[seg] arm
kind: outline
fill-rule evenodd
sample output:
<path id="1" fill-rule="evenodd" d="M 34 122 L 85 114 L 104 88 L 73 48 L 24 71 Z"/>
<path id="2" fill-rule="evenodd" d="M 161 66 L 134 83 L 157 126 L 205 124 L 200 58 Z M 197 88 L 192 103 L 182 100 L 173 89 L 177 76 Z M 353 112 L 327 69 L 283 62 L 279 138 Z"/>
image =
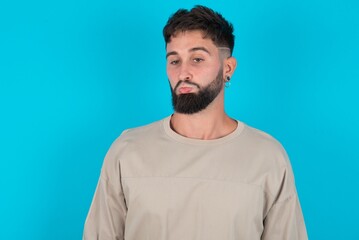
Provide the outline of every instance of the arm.
<path id="1" fill-rule="evenodd" d="M 117 155 L 117 151 L 115 146 L 112 145 L 105 158 L 100 177 L 90 209 L 85 222 L 83 236 L 83 240 L 108 240 L 113 239 L 120 240 L 124 240 L 125 221 L 127 209 L 121 183 L 120 171 L 120 167 Z"/>
<path id="2" fill-rule="evenodd" d="M 266 217 L 264 221 L 264 231 L 262 235 L 262 240 L 304 240 L 308 239 L 300 205 L 297 197 L 298 196 L 294 195 L 284 201 L 274 204 Z"/>
<path id="3" fill-rule="evenodd" d="M 301 208 L 295 187 L 293 174 L 291 169 L 289 165 L 289 168 L 286 168 L 283 175 L 278 195 L 277 194 L 276 200 L 268 212 L 264 220 L 264 230 L 261 239 L 264 240 L 306 240 L 308 239 L 303 217 Z"/>

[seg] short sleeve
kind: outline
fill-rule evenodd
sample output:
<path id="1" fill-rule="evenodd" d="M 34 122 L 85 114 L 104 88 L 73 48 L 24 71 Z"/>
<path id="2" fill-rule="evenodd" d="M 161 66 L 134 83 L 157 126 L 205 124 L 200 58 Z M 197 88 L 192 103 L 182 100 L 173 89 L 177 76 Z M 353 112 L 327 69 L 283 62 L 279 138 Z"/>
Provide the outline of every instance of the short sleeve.
<path id="1" fill-rule="evenodd" d="M 275 201 L 269 210 L 264 220 L 264 230 L 261 239 L 264 240 L 308 240 L 306 229 L 302 212 L 298 197 L 296 192 L 293 173 L 290 166 L 287 166 L 283 172 L 282 179 L 278 193 Z"/>
<path id="2" fill-rule="evenodd" d="M 99 240 L 110 239 L 123 240 L 124 238 L 125 222 L 127 210 L 126 204 L 122 188 L 121 179 L 121 172 L 120 163 L 118 159 L 118 150 L 115 142 L 111 147 L 105 158 L 101 173 L 89 212 L 88 213 L 85 223 L 83 235 L 83 240 Z"/>

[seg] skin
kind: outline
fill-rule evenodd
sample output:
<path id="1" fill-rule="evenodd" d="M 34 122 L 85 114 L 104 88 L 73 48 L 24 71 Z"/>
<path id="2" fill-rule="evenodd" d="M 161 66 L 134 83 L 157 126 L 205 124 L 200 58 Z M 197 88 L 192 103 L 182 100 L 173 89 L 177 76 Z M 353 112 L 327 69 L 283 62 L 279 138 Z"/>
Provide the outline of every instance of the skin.
<path id="1" fill-rule="evenodd" d="M 236 67 L 236 62 L 235 58 L 229 56 L 228 50 L 224 50 L 215 45 L 211 39 L 203 37 L 202 31 L 192 31 L 180 32 L 171 37 L 171 41 L 167 44 L 166 49 L 167 64 L 166 68 L 168 77 L 172 88 L 174 88 L 180 80 L 187 80 L 196 84 L 186 83 L 182 83 L 176 89 L 177 94 L 195 93 L 199 90 L 198 86 L 203 87 L 207 85 L 216 78 L 218 71 L 222 68 L 223 82 L 227 75 L 232 76 Z M 183 114 L 175 112 L 171 118 L 171 126 L 174 131 L 183 136 L 196 139 L 208 140 L 220 138 L 229 134 L 235 130 L 237 126 L 237 122 L 232 119 L 225 113 L 224 106 L 224 84 L 222 90 L 210 105 L 206 109 L 194 114 Z"/>

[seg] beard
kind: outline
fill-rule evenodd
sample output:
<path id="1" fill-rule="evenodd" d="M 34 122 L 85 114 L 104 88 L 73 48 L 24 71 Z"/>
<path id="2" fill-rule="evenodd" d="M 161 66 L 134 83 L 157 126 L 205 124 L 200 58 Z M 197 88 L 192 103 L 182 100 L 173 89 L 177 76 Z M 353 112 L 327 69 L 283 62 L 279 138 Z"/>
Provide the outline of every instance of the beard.
<path id="1" fill-rule="evenodd" d="M 182 80 L 178 82 L 174 89 L 171 88 L 172 98 L 172 103 L 174 110 L 178 113 L 188 114 L 192 114 L 197 113 L 205 109 L 218 95 L 223 88 L 222 69 L 221 67 L 215 79 L 206 86 L 201 88 L 199 85 L 188 80 L 182 81 Z M 177 87 L 183 82 L 198 87 L 199 91 L 196 93 L 176 94 Z"/>

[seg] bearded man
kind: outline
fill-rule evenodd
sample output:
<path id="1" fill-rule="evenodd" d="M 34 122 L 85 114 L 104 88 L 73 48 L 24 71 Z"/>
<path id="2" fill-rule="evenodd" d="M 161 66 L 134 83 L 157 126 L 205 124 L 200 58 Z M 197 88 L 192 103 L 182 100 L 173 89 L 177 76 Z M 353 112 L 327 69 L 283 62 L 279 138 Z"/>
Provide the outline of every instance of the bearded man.
<path id="1" fill-rule="evenodd" d="M 93 239 L 160 240 L 188 240 L 192 239 L 205 240 L 299 240 L 308 239 L 300 205 L 296 191 L 292 169 L 286 153 L 281 144 L 269 135 L 228 116 L 224 109 L 224 88 L 229 82 L 236 68 L 236 59 L 232 56 L 234 45 L 233 27 L 222 15 L 204 6 L 197 6 L 189 11 L 182 8 L 170 17 L 163 31 L 166 44 L 167 73 L 171 89 L 174 112 L 171 116 L 149 125 L 124 131 L 112 145 L 105 158 L 97 188 L 85 224 L 83 239 L 89 240 Z"/>

